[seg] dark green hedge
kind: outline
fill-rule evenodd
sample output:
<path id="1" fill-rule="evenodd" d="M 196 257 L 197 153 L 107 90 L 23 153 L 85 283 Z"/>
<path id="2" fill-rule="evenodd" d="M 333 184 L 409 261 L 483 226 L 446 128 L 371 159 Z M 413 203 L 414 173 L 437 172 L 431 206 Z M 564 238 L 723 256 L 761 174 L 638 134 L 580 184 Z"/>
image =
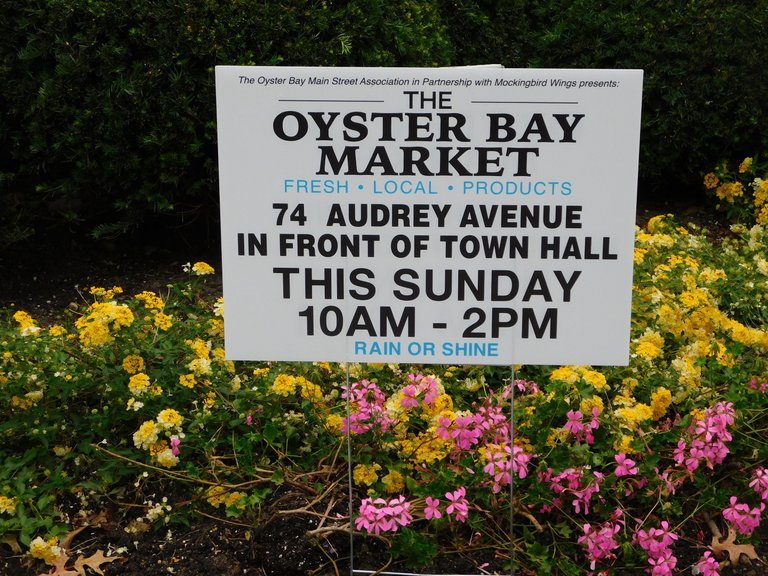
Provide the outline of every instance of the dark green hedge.
<path id="1" fill-rule="evenodd" d="M 524 56 L 530 65 L 543 67 L 640 68 L 645 70 L 641 148 L 641 193 L 679 194 L 692 190 L 701 191 L 701 176 L 723 158 L 740 158 L 768 149 L 768 74 L 764 71 L 768 52 L 768 0 L 640 0 L 629 2 L 622 0 L 534 0 L 528 3 L 528 20 L 533 35 Z"/>
<path id="2" fill-rule="evenodd" d="M 215 64 L 355 65 L 368 66 L 444 65 L 450 63 L 450 47 L 437 8 L 430 3 L 370 0 L 317 2 L 244 0 L 240 1 L 43 0 L 20 2 L 3 0 L 0 28 L 0 107 L 3 116 L 0 126 L 0 192 L 6 210 L 0 212 L 0 246 L 39 229 L 65 224 L 77 231 L 93 230 L 102 235 L 119 233 L 158 214 L 173 214 L 182 221 L 217 217 L 214 70 Z"/>
<path id="3" fill-rule="evenodd" d="M 768 104 L 764 67 L 768 21 L 768 0 L 738 1 L 506 0 L 355 0 L 345 1 L 195 0 L 31 0 L 27 2 L 0 0 L 4 17 L 0 20 L 0 200 L 0 247 L 36 231 L 61 228 L 108 237 L 165 216 L 167 222 L 216 221 L 217 195 L 213 67 L 217 64 L 380 66 L 439 66 L 497 62 L 508 66 L 642 68 L 646 70 L 641 166 L 642 190 L 662 189 L 671 194 L 698 185 L 699 176 L 721 158 L 752 154 L 765 144 Z"/>

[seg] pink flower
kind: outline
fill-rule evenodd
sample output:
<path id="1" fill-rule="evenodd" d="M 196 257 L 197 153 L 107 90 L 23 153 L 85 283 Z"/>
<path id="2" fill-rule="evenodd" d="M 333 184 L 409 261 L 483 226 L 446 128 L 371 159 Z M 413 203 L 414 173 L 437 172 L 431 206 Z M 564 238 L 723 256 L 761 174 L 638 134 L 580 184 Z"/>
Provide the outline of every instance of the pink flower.
<path id="1" fill-rule="evenodd" d="M 590 560 L 590 569 L 594 570 L 597 562 L 602 560 L 615 558 L 614 550 L 620 546 L 614 537 L 621 529 L 621 521 L 608 521 L 600 525 L 595 526 L 585 523 L 582 527 L 584 534 L 577 539 L 577 542 L 585 546 L 587 558 Z"/>
<path id="2" fill-rule="evenodd" d="M 760 467 L 755 470 L 755 478 L 750 482 L 749 487 L 753 488 L 764 502 L 768 502 L 768 470 L 762 467 Z"/>
<path id="3" fill-rule="evenodd" d="M 179 456 L 180 452 L 180 451 L 179 447 L 181 443 L 181 439 L 177 436 L 172 436 L 170 440 L 170 445 L 172 454 L 175 456 Z"/>
<path id="4" fill-rule="evenodd" d="M 439 509 L 440 501 L 439 499 L 432 498 L 428 496 L 425 500 L 426 505 L 424 511 L 424 515 L 427 520 L 438 519 L 442 517 L 442 515 Z"/>
<path id="5" fill-rule="evenodd" d="M 617 463 L 617 466 L 615 472 L 616 477 L 633 476 L 638 473 L 638 468 L 635 466 L 636 462 L 629 458 L 624 453 L 620 453 L 613 456 Z"/>
<path id="6" fill-rule="evenodd" d="M 723 516 L 733 527 L 739 533 L 745 535 L 750 535 L 759 526 L 761 513 L 765 508 L 765 502 L 761 503 L 759 507 L 750 509 L 748 505 L 744 503 L 738 503 L 737 496 L 730 496 L 730 502 L 731 506 L 723 510 Z"/>
<path id="7" fill-rule="evenodd" d="M 581 422 L 583 415 L 580 411 L 575 411 L 571 410 L 566 414 L 568 421 L 563 427 L 578 439 L 577 440 L 581 438 L 584 426 Z"/>
<path id="8" fill-rule="evenodd" d="M 649 557 L 648 562 L 651 567 L 651 576 L 672 576 L 677 562 L 677 559 L 670 550 L 665 549 L 656 557 Z"/>
<path id="9" fill-rule="evenodd" d="M 380 498 L 374 500 L 367 498 L 361 501 L 358 518 L 355 519 L 355 524 L 358 530 L 364 530 L 370 533 L 379 534 L 383 532 L 396 532 L 400 526 L 406 526 L 413 520 L 410 511 L 411 503 L 405 500 L 403 495 L 388 502 Z"/>
<path id="10" fill-rule="evenodd" d="M 642 529 L 637 530 L 634 535 L 634 541 L 643 549 L 648 553 L 648 562 L 651 567 L 651 572 L 652 576 L 672 576 L 674 567 L 676 566 L 677 559 L 672 553 L 670 548 L 678 536 L 671 531 L 667 521 L 662 521 L 659 528 L 651 528 L 647 531 Z"/>
<path id="11" fill-rule="evenodd" d="M 466 493 L 466 489 L 463 486 L 452 492 L 445 493 L 445 497 L 451 502 L 446 509 L 446 514 L 451 515 L 452 513 L 457 521 L 464 522 L 468 517 L 468 502 L 465 497 Z"/>
<path id="12" fill-rule="evenodd" d="M 703 557 L 696 566 L 699 572 L 703 576 L 719 576 L 719 571 L 720 566 L 718 561 L 715 558 L 710 551 L 706 551 Z"/>

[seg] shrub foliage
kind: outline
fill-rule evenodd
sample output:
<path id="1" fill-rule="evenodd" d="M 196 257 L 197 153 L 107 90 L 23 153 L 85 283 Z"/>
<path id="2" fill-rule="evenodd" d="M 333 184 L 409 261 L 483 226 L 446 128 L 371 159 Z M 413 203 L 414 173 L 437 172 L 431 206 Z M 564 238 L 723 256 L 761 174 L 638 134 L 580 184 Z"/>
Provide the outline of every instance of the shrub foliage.
<path id="1" fill-rule="evenodd" d="M 22 3 L 1 0 L 4 18 L 0 26 L 0 115 L 0 193 L 5 209 L 0 216 L 0 245 L 64 224 L 72 230 L 110 237 L 163 214 L 186 223 L 200 217 L 216 221 L 217 199 L 214 70 L 216 64 L 371 66 L 441 66 L 497 62 L 509 67 L 533 66 L 603 68 L 628 67 L 646 70 L 641 163 L 642 190 L 696 189 L 702 174 L 723 157 L 742 157 L 764 148 L 766 138 L 760 129 L 768 122 L 767 76 L 761 73 L 767 43 L 768 2 L 698 0 L 628 3 L 615 0 L 504 2 L 497 0 L 369 0 L 305 2 L 218 1 L 188 2 L 169 0 L 158 2 L 38 0 Z"/>

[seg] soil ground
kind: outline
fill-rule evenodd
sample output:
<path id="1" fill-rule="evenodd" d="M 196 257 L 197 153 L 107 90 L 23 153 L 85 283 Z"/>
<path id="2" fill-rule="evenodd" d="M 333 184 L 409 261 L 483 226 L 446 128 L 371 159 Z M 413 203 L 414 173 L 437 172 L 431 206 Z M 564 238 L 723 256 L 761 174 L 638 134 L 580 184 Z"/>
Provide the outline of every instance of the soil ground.
<path id="1" fill-rule="evenodd" d="M 349 574 L 349 534 L 339 531 L 322 538 L 308 539 L 306 534 L 317 527 L 317 515 L 284 512 L 286 508 L 297 509 L 307 502 L 305 494 L 277 495 L 262 515 L 269 521 L 253 526 L 222 518 L 198 516 L 188 525 L 168 525 L 143 532 L 126 532 L 132 518 L 105 503 L 99 516 L 73 538 L 70 555 L 73 561 L 82 555 L 85 559 L 98 551 L 120 560 L 97 565 L 102 572 L 86 571 L 87 575 L 122 576 L 240 576 L 284 576 Z M 146 289 L 162 293 L 167 284 L 181 281 L 185 275 L 181 268 L 185 262 L 206 261 L 220 271 L 219 248 L 214 244 L 168 242 L 162 238 L 152 241 L 92 242 L 63 237 L 54 237 L 6 249 L 0 255 L 0 308 L 25 309 L 41 324 L 51 323 L 67 311 L 71 303 L 78 304 L 89 287 L 120 285 L 129 295 Z M 483 550 L 464 555 L 445 555 L 438 558 L 423 574 L 505 574 L 505 559 Z M 674 213 L 683 225 L 689 220 L 727 234 L 721 217 L 696 207 L 659 203 L 639 208 L 637 220 L 640 224 L 658 213 Z M 370 538 L 355 542 L 355 569 L 375 571 L 385 566 L 388 572 L 409 572 L 402 563 L 391 563 L 384 543 Z M 0 539 L 0 576 L 37 576 L 54 572 L 39 561 L 33 562 Z M 687 535 L 674 547 L 684 574 L 691 574 L 691 567 L 703 553 L 702 539 L 711 537 L 706 525 L 701 525 L 700 533 Z M 722 576 L 767 576 L 768 570 L 763 559 L 768 558 L 768 530 L 763 530 L 757 549 L 760 560 L 722 570 Z M 615 575 L 641 574 L 645 570 L 615 569 Z M 218 273 L 212 289 L 221 287 Z M 61 502 L 63 512 L 71 503 Z M 68 576 L 78 573 L 63 571 Z"/>

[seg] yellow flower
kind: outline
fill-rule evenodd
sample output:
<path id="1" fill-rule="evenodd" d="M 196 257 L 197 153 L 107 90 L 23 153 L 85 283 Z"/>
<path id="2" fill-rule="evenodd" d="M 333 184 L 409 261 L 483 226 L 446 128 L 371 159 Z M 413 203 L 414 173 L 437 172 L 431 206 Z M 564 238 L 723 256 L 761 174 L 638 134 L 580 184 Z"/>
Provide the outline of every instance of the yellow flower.
<path id="1" fill-rule="evenodd" d="M 622 419 L 629 428 L 634 429 L 643 421 L 652 419 L 653 413 L 652 409 L 647 405 L 642 403 L 638 403 L 633 406 L 623 407 L 616 410 L 615 413 L 618 418 Z"/>
<path id="2" fill-rule="evenodd" d="M 326 362 L 315 362 L 314 364 L 322 370 L 327 373 L 331 373 L 332 369 L 330 363 Z"/>
<path id="3" fill-rule="evenodd" d="M 192 350 L 196 358 L 210 358 L 210 350 L 211 346 L 210 343 L 199 338 L 195 338 L 194 340 L 185 340 L 185 344 L 192 349 Z"/>
<path id="4" fill-rule="evenodd" d="M 689 389 L 698 387 L 701 377 L 701 367 L 695 364 L 695 359 L 690 356 L 681 355 L 672 360 L 672 368 L 679 373 L 678 381 Z"/>
<path id="5" fill-rule="evenodd" d="M 546 441 L 546 446 L 553 447 L 564 442 L 568 435 L 568 431 L 564 428 L 551 428 Z"/>
<path id="6" fill-rule="evenodd" d="M 156 460 L 159 465 L 166 468 L 171 468 L 179 463 L 179 458 L 173 454 L 172 448 L 166 447 L 155 455 Z"/>
<path id="7" fill-rule="evenodd" d="M 665 343 L 663 337 L 657 332 L 649 330 L 637 339 L 637 344 L 634 352 L 641 358 L 647 361 L 651 361 L 661 355 Z"/>
<path id="8" fill-rule="evenodd" d="M 29 554 L 34 558 L 40 559 L 51 566 L 60 557 L 63 551 L 58 545 L 58 538 L 52 538 L 47 541 L 43 540 L 42 537 L 38 537 L 30 542 Z"/>
<path id="9" fill-rule="evenodd" d="M 158 440 L 158 430 L 154 421 L 145 421 L 134 434 L 133 437 L 134 445 L 138 448 L 147 449 Z"/>
<path id="10" fill-rule="evenodd" d="M 637 246 L 634 250 L 634 254 L 633 259 L 635 264 L 642 264 L 644 260 L 646 253 L 647 255 L 648 250 L 643 248 L 637 248 Z"/>
<path id="11" fill-rule="evenodd" d="M 151 383 L 149 378 L 147 374 L 143 373 L 134 374 L 129 380 L 128 386 L 133 396 L 139 396 L 145 393 L 149 388 Z"/>
<path id="12" fill-rule="evenodd" d="M 142 302 L 146 309 L 155 310 L 162 310 L 165 305 L 164 301 L 155 293 L 151 291 L 144 291 L 134 296 L 138 301 Z"/>
<path id="13" fill-rule="evenodd" d="M 257 368 L 253 370 L 252 375 L 257 378 L 258 378 L 262 377 L 268 374 L 271 368 L 265 367 L 262 368 Z"/>
<path id="14" fill-rule="evenodd" d="M 196 384 L 196 379 L 194 374 L 184 374 L 179 377 L 179 384 L 184 387 L 190 388 L 194 388 Z"/>
<path id="15" fill-rule="evenodd" d="M 164 331 L 169 330 L 172 326 L 172 318 L 168 315 L 161 312 L 157 312 L 154 316 L 153 322 L 156 327 Z"/>
<path id="16" fill-rule="evenodd" d="M 753 160 L 753 158 L 751 157 L 746 157 L 740 164 L 738 169 L 739 173 L 743 173 L 748 172 L 751 168 Z"/>
<path id="17" fill-rule="evenodd" d="M 48 331 L 51 336 L 56 337 L 61 336 L 67 333 L 66 329 L 63 327 L 59 325 L 54 325 L 50 327 Z"/>
<path id="18" fill-rule="evenodd" d="M 196 358 L 187 365 L 187 368 L 197 375 L 204 375 L 209 374 L 212 372 L 210 359 L 206 358 Z"/>
<path id="19" fill-rule="evenodd" d="M 159 426 L 166 430 L 178 430 L 181 426 L 183 418 L 176 409 L 168 408 L 159 413 L 156 420 Z"/>
<path id="20" fill-rule="evenodd" d="M 725 183 L 720 185 L 715 192 L 718 198 L 726 201 L 730 203 L 733 203 L 735 199 L 743 195 L 744 191 L 743 185 L 739 182 L 733 182 L 731 183 Z"/>
<path id="21" fill-rule="evenodd" d="M 106 289 L 102 287 L 97 287 L 93 286 L 89 288 L 89 293 L 97 298 L 101 298 L 103 300 L 112 300 L 115 296 L 123 293 L 123 289 L 118 286 L 114 286 L 110 289 Z"/>
<path id="22" fill-rule="evenodd" d="M 716 355 L 716 359 L 718 363 L 727 368 L 733 367 L 735 364 L 735 360 L 732 354 L 728 353 L 726 346 L 720 341 L 717 342 L 718 349 Z"/>
<path id="23" fill-rule="evenodd" d="M 650 232 L 654 234 L 661 231 L 665 227 L 667 223 L 666 221 L 673 218 L 673 214 L 662 214 L 651 217 L 648 221 L 646 225 L 646 229 Z"/>
<path id="24" fill-rule="evenodd" d="M 210 410 L 216 403 L 216 396 L 215 392 L 208 392 L 203 400 L 203 404 L 205 408 Z"/>
<path id="25" fill-rule="evenodd" d="M 385 491 L 390 494 L 395 494 L 401 492 L 405 486 L 405 481 L 403 475 L 397 471 L 391 471 L 381 479 L 385 487 Z"/>
<path id="26" fill-rule="evenodd" d="M 16 508 L 16 499 L 11 497 L 0 496 L 0 514 L 3 513 L 11 515 L 15 514 Z"/>
<path id="27" fill-rule="evenodd" d="M 199 276 L 210 275 L 215 274 L 215 269 L 208 264 L 204 262 L 196 262 L 191 269 L 194 274 Z"/>
<path id="28" fill-rule="evenodd" d="M 218 317 L 220 318 L 224 316 L 224 304 L 223 297 L 218 297 L 213 306 L 214 316 Z"/>
<path id="29" fill-rule="evenodd" d="M 141 356 L 132 354 L 127 356 L 123 359 L 122 366 L 125 372 L 129 374 L 135 374 L 139 372 L 143 372 L 145 368 L 145 362 Z"/>
<path id="30" fill-rule="evenodd" d="M 658 420 L 666 413 L 667 409 L 672 403 L 672 396 L 670 391 L 663 387 L 659 387 L 651 394 L 651 400 L 652 420 Z"/>
<path id="31" fill-rule="evenodd" d="M 632 445 L 632 441 L 634 440 L 634 436 L 626 435 L 622 435 L 618 442 L 614 446 L 617 453 L 630 454 L 636 452 Z"/>
<path id="32" fill-rule="evenodd" d="M 714 189 L 720 184 L 720 180 L 718 178 L 715 174 L 710 172 L 704 176 L 704 186 L 708 189 Z"/>
<path id="33" fill-rule="evenodd" d="M 19 310 L 13 316 L 14 320 L 19 324 L 19 331 L 23 337 L 38 333 L 42 329 L 35 325 L 35 322 L 27 312 Z"/>
<path id="34" fill-rule="evenodd" d="M 296 385 L 296 378 L 290 375 L 284 374 L 279 374 L 273 382 L 271 387 L 272 391 L 279 395 L 286 396 L 294 394 Z"/>
<path id="35" fill-rule="evenodd" d="M 225 502 L 226 494 L 224 488 L 220 486 L 214 486 L 207 489 L 206 494 L 206 500 L 211 506 L 216 507 L 220 505 Z"/>
<path id="36" fill-rule="evenodd" d="M 580 378 L 578 373 L 573 366 L 564 366 L 555 369 L 551 372 L 550 376 L 550 380 L 557 380 L 565 382 L 569 384 L 575 384 Z"/>
<path id="37" fill-rule="evenodd" d="M 353 480 L 356 485 L 366 485 L 370 486 L 379 480 L 377 473 L 382 467 L 378 464 L 375 463 L 371 465 L 361 464 L 356 465 L 353 471 Z"/>
<path id="38" fill-rule="evenodd" d="M 300 393 L 302 398 L 309 400 L 313 402 L 317 402 L 323 399 L 323 395 L 320 387 L 302 377 L 297 377 L 296 382 L 300 387 Z"/>
<path id="39" fill-rule="evenodd" d="M 594 409 L 597 408 L 598 409 L 598 413 L 602 413 L 604 409 L 604 404 L 602 399 L 598 396 L 592 396 L 582 400 L 580 404 L 580 410 L 583 414 L 587 415 L 591 415 Z"/>
<path id="40" fill-rule="evenodd" d="M 343 427 L 343 419 L 340 415 L 332 414 L 326 418 L 325 423 L 325 428 L 331 433 L 336 435 L 340 435 L 342 431 Z"/>
<path id="41" fill-rule="evenodd" d="M 245 499 L 246 495 L 243 493 L 234 491 L 225 497 L 224 503 L 226 507 L 234 507 L 242 509 L 246 507 Z"/>
<path id="42" fill-rule="evenodd" d="M 212 507 L 217 507 L 223 504 L 228 507 L 233 507 L 244 508 L 246 495 L 241 492 L 233 491 L 228 493 L 222 486 L 213 486 L 206 490 L 206 500 Z"/>
<path id="43" fill-rule="evenodd" d="M 89 306 L 89 313 L 76 320 L 75 325 L 79 331 L 79 338 L 82 344 L 89 347 L 95 347 L 104 345 L 114 341 L 114 337 L 110 332 L 110 327 L 116 331 L 123 327 L 130 326 L 134 320 L 133 312 L 125 305 L 119 305 L 114 302 L 98 302 Z"/>
<path id="44" fill-rule="evenodd" d="M 697 280 L 703 284 L 710 284 L 718 280 L 723 280 L 728 278 L 724 270 L 720 269 L 712 269 L 706 266 L 700 273 Z"/>
<path id="45" fill-rule="evenodd" d="M 601 373 L 597 371 L 588 369 L 582 369 L 582 377 L 584 380 L 586 382 L 596 390 L 602 391 L 608 388 L 607 382 L 605 376 Z"/>
<path id="46" fill-rule="evenodd" d="M 409 439 L 403 439 L 398 442 L 402 453 L 409 456 L 408 457 L 414 464 L 432 464 L 445 458 L 449 455 L 454 446 L 452 442 L 440 438 L 436 436 L 436 430 L 433 426 L 427 431 L 419 433 L 413 440 Z"/>
<path id="47" fill-rule="evenodd" d="M 214 319 L 210 319 L 210 327 L 207 335 L 217 338 L 222 338 L 224 335 L 224 324 L 222 320 L 213 318 Z"/>

